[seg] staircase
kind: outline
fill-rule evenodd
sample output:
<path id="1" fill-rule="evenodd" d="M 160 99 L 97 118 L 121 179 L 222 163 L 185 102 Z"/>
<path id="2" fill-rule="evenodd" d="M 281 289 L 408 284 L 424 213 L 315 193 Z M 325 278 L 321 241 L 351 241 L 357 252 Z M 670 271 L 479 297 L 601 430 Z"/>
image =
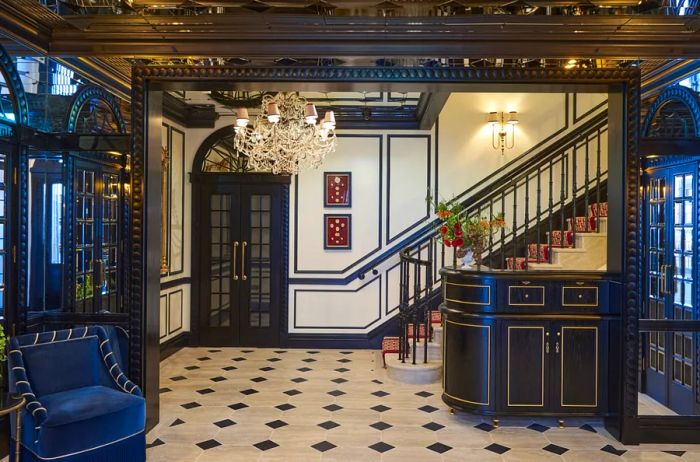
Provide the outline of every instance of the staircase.
<path id="1" fill-rule="evenodd" d="M 546 233 L 546 240 L 542 243 L 530 243 L 527 247 L 527 257 L 507 257 L 507 268 L 513 270 L 605 270 L 607 257 L 607 203 L 589 204 L 589 213 L 585 216 L 579 216 L 567 219 L 567 227 L 566 231 L 556 230 Z"/>

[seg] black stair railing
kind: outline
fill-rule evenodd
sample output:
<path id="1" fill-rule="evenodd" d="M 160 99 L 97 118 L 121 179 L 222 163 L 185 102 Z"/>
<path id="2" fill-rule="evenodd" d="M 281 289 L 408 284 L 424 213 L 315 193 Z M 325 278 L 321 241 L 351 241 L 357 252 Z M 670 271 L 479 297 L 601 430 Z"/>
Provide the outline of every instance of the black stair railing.
<path id="1" fill-rule="evenodd" d="M 418 340 L 421 335 L 421 328 L 423 328 L 423 362 L 428 363 L 428 343 L 431 338 L 430 331 L 431 326 L 430 311 L 433 289 L 433 245 L 427 244 L 427 259 L 420 259 L 421 247 L 403 249 L 400 253 L 400 297 L 398 318 L 400 331 L 399 340 L 399 359 L 404 364 L 410 352 L 412 364 L 416 364 Z M 412 335 L 408 334 L 412 329 Z"/>

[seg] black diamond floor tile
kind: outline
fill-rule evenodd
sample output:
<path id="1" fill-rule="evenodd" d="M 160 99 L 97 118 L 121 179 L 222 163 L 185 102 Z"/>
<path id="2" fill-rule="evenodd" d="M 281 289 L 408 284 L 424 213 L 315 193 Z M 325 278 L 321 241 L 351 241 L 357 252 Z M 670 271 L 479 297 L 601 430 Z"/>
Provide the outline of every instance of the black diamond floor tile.
<path id="1" fill-rule="evenodd" d="M 322 441 L 310 446 L 320 452 L 325 452 L 329 450 L 333 449 L 337 446 L 327 441 Z"/>
<path id="2" fill-rule="evenodd" d="M 214 422 L 214 425 L 218 426 L 220 428 L 225 428 L 236 424 L 237 423 L 229 419 L 225 419 L 217 422 Z"/>
<path id="3" fill-rule="evenodd" d="M 579 427 L 579 428 L 593 433 L 597 433 L 597 431 L 595 429 L 595 428 L 588 424 L 585 424 Z"/>
<path id="4" fill-rule="evenodd" d="M 340 368 L 335 369 L 336 372 L 344 373 L 345 372 L 349 372 L 347 371 L 351 370 L 344 367 Z"/>
<path id="5" fill-rule="evenodd" d="M 312 369 L 307 367 L 304 367 L 297 369 L 297 371 L 302 372 L 308 372 L 312 370 Z"/>
<path id="6" fill-rule="evenodd" d="M 330 421 L 321 422 L 323 423 L 318 424 L 318 426 L 327 430 L 330 430 L 339 426 L 341 425 L 337 423 L 329 420 Z"/>
<path id="7" fill-rule="evenodd" d="M 250 380 L 257 383 L 263 382 L 268 380 L 267 379 L 263 377 L 255 377 Z"/>
<path id="8" fill-rule="evenodd" d="M 347 363 L 351 362 L 351 360 L 346 358 L 343 358 L 338 360 L 336 361 L 342 363 Z"/>
<path id="9" fill-rule="evenodd" d="M 185 369 L 190 371 L 200 369 L 200 367 L 195 365 L 189 365 L 191 366 L 186 366 Z"/>
<path id="10" fill-rule="evenodd" d="M 221 349 L 212 349 L 207 351 L 209 352 L 207 353 L 218 353 L 222 351 Z"/>
<path id="11" fill-rule="evenodd" d="M 419 410 L 427 413 L 431 413 L 436 411 L 439 409 L 435 407 L 430 405 L 426 405 L 419 408 L 417 409 Z"/>
<path id="12" fill-rule="evenodd" d="M 437 431 L 443 428 L 445 428 L 445 426 L 435 422 L 430 422 L 426 424 L 422 426 L 422 427 L 432 431 Z"/>
<path id="13" fill-rule="evenodd" d="M 237 358 L 232 358 L 232 362 L 233 361 L 237 362 L 246 361 L 246 358 L 240 357 L 235 357 Z"/>
<path id="14" fill-rule="evenodd" d="M 185 380 L 188 378 L 184 376 L 175 376 L 170 378 L 171 381 L 176 381 L 174 382 Z"/>
<path id="15" fill-rule="evenodd" d="M 545 432 L 550 429 L 550 427 L 535 423 L 531 424 L 527 428 L 541 433 Z"/>
<path id="16" fill-rule="evenodd" d="M 197 390 L 197 394 L 198 393 L 202 395 L 206 395 L 215 392 L 216 391 L 210 388 L 206 388 L 204 389 Z"/>
<path id="17" fill-rule="evenodd" d="M 212 448 L 220 446 L 222 444 L 217 441 L 213 439 L 211 439 L 195 444 L 199 447 L 204 450 L 212 449 Z"/>
<path id="18" fill-rule="evenodd" d="M 210 379 L 211 381 L 216 382 L 220 382 L 228 380 L 228 379 L 222 376 L 218 376 Z"/>
<path id="19" fill-rule="evenodd" d="M 273 367 L 266 366 L 259 369 L 261 371 L 267 372 L 275 370 Z"/>
<path id="20" fill-rule="evenodd" d="M 353 351 L 340 351 L 340 354 L 347 355 L 353 354 Z"/>
<path id="21" fill-rule="evenodd" d="M 384 442 L 379 442 L 369 446 L 369 448 L 374 450 L 380 453 L 383 453 L 395 448 L 391 445 Z"/>
<path id="22" fill-rule="evenodd" d="M 308 351 L 305 353 L 310 354 L 319 354 L 320 352 L 321 351 L 313 350 L 312 351 Z"/>
<path id="23" fill-rule="evenodd" d="M 371 408 L 370 409 L 375 411 L 378 412 L 384 412 L 390 410 L 391 408 L 384 405 L 378 405 Z"/>
<path id="24" fill-rule="evenodd" d="M 288 403 L 284 403 L 274 407 L 282 411 L 286 411 L 297 408 L 293 405 Z"/>
<path id="25" fill-rule="evenodd" d="M 207 361 L 211 360 L 211 358 L 206 356 L 198 358 L 197 359 L 197 360 L 202 361 Z"/>
<path id="26" fill-rule="evenodd" d="M 158 438 L 153 441 L 153 442 L 146 445 L 146 449 L 151 448 L 163 445 L 166 443 L 161 440 L 161 439 Z"/>
<path id="27" fill-rule="evenodd" d="M 420 392 L 415 393 L 415 395 L 421 397 L 426 398 L 434 395 L 431 393 L 426 391 L 422 391 Z"/>
<path id="28" fill-rule="evenodd" d="M 280 428 L 288 425 L 287 423 L 283 421 L 278 419 L 278 420 L 273 421 L 266 423 L 267 426 L 274 429 Z"/>
<path id="29" fill-rule="evenodd" d="M 333 404 L 325 406 L 323 408 L 331 412 L 334 412 L 343 409 L 343 407 L 336 404 Z"/>
<path id="30" fill-rule="evenodd" d="M 484 449 L 491 451 L 497 454 L 501 455 L 505 453 L 510 450 L 510 448 L 496 443 L 494 443 L 490 445 L 485 447 Z"/>
<path id="31" fill-rule="evenodd" d="M 275 448 L 279 446 L 278 444 L 270 440 L 267 440 L 254 444 L 254 448 L 255 447 L 262 451 L 266 451 Z"/>
<path id="32" fill-rule="evenodd" d="M 370 427 L 374 428 L 381 431 L 388 429 L 393 427 L 393 426 L 387 423 L 382 421 L 378 421 L 370 425 Z"/>
<path id="33" fill-rule="evenodd" d="M 428 448 L 427 449 L 431 450 L 437 453 L 442 454 L 452 449 L 452 447 L 439 442 L 438 442 L 426 447 Z"/>
<path id="34" fill-rule="evenodd" d="M 376 384 L 383 384 L 383 382 L 377 379 L 373 379 L 372 382 Z"/>
<path id="35" fill-rule="evenodd" d="M 185 423 L 185 421 L 184 421 L 179 418 L 178 418 L 170 424 L 170 427 L 177 426 Z"/>
<path id="36" fill-rule="evenodd" d="M 292 382 L 297 383 L 302 383 L 307 381 L 307 379 L 300 377 L 295 378 L 291 379 Z"/>
<path id="37" fill-rule="evenodd" d="M 335 397 L 341 396 L 346 394 L 345 392 L 336 389 L 336 390 L 329 391 L 327 394 Z"/>
<path id="38" fill-rule="evenodd" d="M 275 350 L 274 353 L 277 354 L 283 354 L 288 352 L 285 350 Z"/>
<path id="39" fill-rule="evenodd" d="M 601 451 L 618 456 L 621 456 L 627 452 L 626 450 L 619 450 L 615 448 L 611 445 L 607 445 L 602 448 L 601 447 Z"/>
<path id="40" fill-rule="evenodd" d="M 202 405 L 196 402 L 192 402 L 188 403 L 185 403 L 180 406 L 186 409 L 191 409 L 196 408 L 201 406 Z"/>
<path id="41" fill-rule="evenodd" d="M 282 360 L 283 359 L 279 358 L 274 357 L 272 358 L 267 359 L 268 362 L 277 362 Z"/>
<path id="42" fill-rule="evenodd" d="M 240 403 L 237 403 L 227 406 L 233 410 L 238 410 L 243 409 L 249 407 L 247 404 L 238 402 Z"/>
<path id="43" fill-rule="evenodd" d="M 225 366 L 227 367 L 223 367 L 222 370 L 227 371 L 232 371 L 238 369 L 234 366 Z"/>
<path id="44" fill-rule="evenodd" d="M 302 392 L 296 389 L 292 389 L 284 392 L 284 394 L 288 395 L 289 396 L 295 396 L 301 394 Z"/>
<path id="45" fill-rule="evenodd" d="M 173 390 L 167 387 L 164 387 L 159 389 L 159 393 L 162 394 L 167 393 L 172 391 Z"/>
<path id="46" fill-rule="evenodd" d="M 312 358 L 305 358 L 307 359 L 303 359 L 302 361 L 308 363 L 312 363 L 317 361 L 316 359 Z"/>
<path id="47" fill-rule="evenodd" d="M 372 393 L 371 394 L 378 397 L 384 397 L 390 395 L 390 393 L 380 390 Z"/>
<path id="48" fill-rule="evenodd" d="M 247 390 L 242 390 L 241 393 L 245 395 L 250 395 L 258 393 L 258 391 L 254 389 L 245 389 Z"/>
<path id="49" fill-rule="evenodd" d="M 567 452 L 568 450 L 567 448 L 563 447 L 553 444 L 549 444 L 543 448 L 543 450 L 559 455 L 561 455 Z"/>
<path id="50" fill-rule="evenodd" d="M 685 451 L 680 451 L 669 450 L 665 451 L 662 452 L 679 457 L 682 457 L 685 453 Z"/>
<path id="51" fill-rule="evenodd" d="M 340 377 L 332 380 L 331 381 L 337 384 L 340 384 L 348 382 L 348 380 L 344 378 Z"/>
<path id="52" fill-rule="evenodd" d="M 252 350 L 248 349 L 246 350 L 241 350 L 242 353 L 247 353 L 245 354 L 252 353 L 256 350 Z"/>
<path id="53" fill-rule="evenodd" d="M 486 432 L 490 432 L 494 430 L 495 428 L 493 425 L 485 423 L 481 423 L 473 427 Z"/>

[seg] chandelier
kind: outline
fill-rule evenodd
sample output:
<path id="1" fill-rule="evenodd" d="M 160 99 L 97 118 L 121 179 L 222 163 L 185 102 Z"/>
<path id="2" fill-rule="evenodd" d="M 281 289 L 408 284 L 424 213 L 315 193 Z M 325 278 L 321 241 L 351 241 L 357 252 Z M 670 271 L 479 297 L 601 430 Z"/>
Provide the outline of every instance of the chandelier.
<path id="1" fill-rule="evenodd" d="M 328 110 L 319 122 L 315 106 L 296 93 L 278 93 L 273 95 L 267 94 L 263 97 L 260 112 L 251 123 L 247 108 L 238 108 L 235 125 L 234 145 L 239 154 L 247 157 L 251 169 L 259 171 L 269 171 L 275 174 L 296 174 L 303 169 L 320 167 L 326 155 L 336 150 L 335 119 L 333 111 Z"/>

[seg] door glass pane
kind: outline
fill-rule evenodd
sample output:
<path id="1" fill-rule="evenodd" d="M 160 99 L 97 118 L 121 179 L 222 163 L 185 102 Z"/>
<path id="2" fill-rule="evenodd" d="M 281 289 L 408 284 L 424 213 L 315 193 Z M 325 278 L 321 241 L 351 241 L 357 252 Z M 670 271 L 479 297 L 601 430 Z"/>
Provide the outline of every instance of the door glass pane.
<path id="1" fill-rule="evenodd" d="M 270 235 L 271 213 L 271 196 L 266 194 L 250 195 L 250 245 L 248 250 L 250 254 L 250 294 L 249 317 L 250 327 L 270 327 L 271 321 L 270 317 L 271 305 L 271 262 L 270 253 L 271 239 Z"/>
<path id="2" fill-rule="evenodd" d="M 210 290 L 209 327 L 226 327 L 231 325 L 231 289 L 230 280 L 232 276 L 231 272 L 233 263 L 230 236 L 231 196 L 227 194 L 212 194 L 210 201 L 210 218 L 211 222 L 210 233 L 210 266 L 209 270 Z"/>
<path id="3" fill-rule="evenodd" d="M 98 270 L 100 291 L 103 298 L 101 309 L 111 312 L 121 311 L 118 300 L 118 290 L 119 276 L 118 265 L 119 225 L 118 218 L 119 214 L 120 188 L 118 175 L 111 173 L 104 173 L 102 177 L 102 251 Z"/>
<path id="4" fill-rule="evenodd" d="M 6 246 L 8 241 L 5 237 L 6 229 L 6 206 L 7 188 L 5 182 L 6 174 L 5 176 L 6 158 L 6 154 L 0 151 L 0 322 L 4 319 L 5 295 L 5 264 L 6 260 L 5 256 L 7 251 Z"/>
<path id="5" fill-rule="evenodd" d="M 76 176 L 75 205 L 75 243 L 74 252 L 76 264 L 74 304 L 76 312 L 89 313 L 94 311 L 93 300 L 95 285 L 93 270 L 95 262 L 93 258 L 95 251 L 94 247 L 95 237 L 94 209 L 96 192 L 94 187 L 95 171 L 78 168 L 74 171 Z"/>

